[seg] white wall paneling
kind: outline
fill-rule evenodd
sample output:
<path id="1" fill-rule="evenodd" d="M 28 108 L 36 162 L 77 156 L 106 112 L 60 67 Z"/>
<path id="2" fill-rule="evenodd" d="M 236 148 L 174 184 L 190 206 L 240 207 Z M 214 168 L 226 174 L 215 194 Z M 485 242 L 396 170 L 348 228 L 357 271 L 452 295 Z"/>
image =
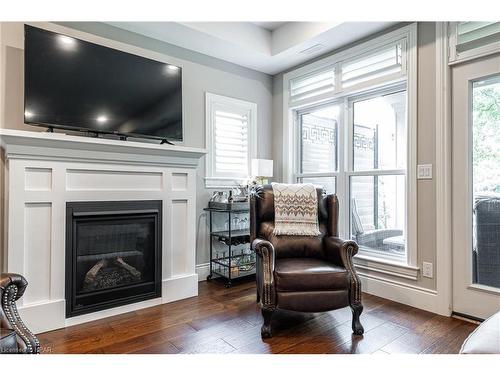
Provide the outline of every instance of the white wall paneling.
<path id="1" fill-rule="evenodd" d="M 188 175 L 185 173 L 172 173 L 172 190 L 175 191 L 183 191 L 187 190 L 188 184 Z"/>
<path id="2" fill-rule="evenodd" d="M 0 130 L 0 134 L 8 165 L 8 204 L 7 227 L 8 236 L 7 255 L 7 271 L 19 273 L 25 276 L 29 283 L 26 293 L 19 303 L 20 314 L 37 333 L 196 295 L 198 291 L 198 278 L 195 267 L 196 199 L 196 168 L 199 159 L 205 154 L 205 150 L 185 147 L 96 139 L 73 136 L 9 130 Z M 115 200 L 163 200 L 162 277 L 162 298 L 155 299 L 67 319 L 65 317 L 65 218 L 66 202 L 77 201 L 109 201 Z"/>
<path id="3" fill-rule="evenodd" d="M 172 235 L 170 237 L 171 245 L 172 249 L 170 262 L 172 271 L 172 277 L 189 273 L 190 267 L 187 259 L 183 256 L 184 250 L 188 245 L 187 242 L 187 233 L 188 207 L 188 202 L 185 200 L 172 200 L 172 206 L 171 217 L 169 221 L 171 226 L 171 231 Z"/>
<path id="4" fill-rule="evenodd" d="M 86 169 L 68 169 L 66 174 L 67 176 L 67 190 L 109 190 L 113 191 L 122 190 L 140 190 L 147 191 L 151 190 L 162 191 L 162 175 L 161 171 L 154 171 L 150 172 L 142 171 L 134 171 L 110 169 L 106 170 Z"/>
<path id="5" fill-rule="evenodd" d="M 26 190 L 30 190 L 39 191 L 39 190 L 50 191 L 52 188 L 52 168 L 26 168 L 25 173 L 26 178 L 25 183 Z"/>
<path id="6" fill-rule="evenodd" d="M 50 300 L 50 292 L 51 250 L 52 246 L 51 241 L 52 206 L 51 203 L 40 202 L 38 203 L 25 203 L 24 216 L 24 251 L 25 255 L 24 264 L 24 270 L 26 274 L 32 275 L 30 282 L 30 288 L 26 290 L 23 299 L 24 303 L 31 304 Z"/>

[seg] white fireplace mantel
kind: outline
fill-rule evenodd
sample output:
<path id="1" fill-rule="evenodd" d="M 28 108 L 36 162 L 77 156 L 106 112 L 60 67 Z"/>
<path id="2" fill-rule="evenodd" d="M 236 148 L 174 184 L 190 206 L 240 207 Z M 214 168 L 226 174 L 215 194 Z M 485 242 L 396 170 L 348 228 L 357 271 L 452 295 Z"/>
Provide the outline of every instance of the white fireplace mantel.
<path id="1" fill-rule="evenodd" d="M 157 164 L 196 168 L 199 159 L 207 153 L 206 149 L 155 143 L 135 141 L 123 141 L 119 140 L 68 135 L 60 133 L 36 132 L 5 129 L 0 129 L 1 146 L 5 149 L 7 159 L 12 158 L 19 158 L 37 160 L 58 160 L 88 162 L 105 162 L 152 165 Z"/>
<path id="2" fill-rule="evenodd" d="M 65 135 L 60 133 L 46 133 L 0 129 L 1 145 L 6 155 L 6 232 L 7 242 L 5 262 L 7 271 L 24 275 L 30 284 L 18 304 L 21 316 L 33 331 L 42 332 L 197 295 L 198 291 L 198 278 L 195 271 L 196 217 L 196 168 L 201 157 L 207 153 L 205 149 L 147 143 Z M 65 225 L 66 203 L 78 201 L 116 201 L 121 200 L 159 200 L 163 201 L 162 240 L 162 297 L 70 318 L 65 317 Z"/>

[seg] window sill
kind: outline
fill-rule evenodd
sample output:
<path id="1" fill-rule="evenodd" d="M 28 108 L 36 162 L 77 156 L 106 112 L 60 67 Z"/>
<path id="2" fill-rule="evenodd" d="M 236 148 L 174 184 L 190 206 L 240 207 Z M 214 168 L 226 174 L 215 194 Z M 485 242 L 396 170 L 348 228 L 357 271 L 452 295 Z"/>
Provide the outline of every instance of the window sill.
<path id="1" fill-rule="evenodd" d="M 382 259 L 364 254 L 358 254 L 353 259 L 354 264 L 360 275 L 365 275 L 365 271 L 369 271 L 381 273 L 396 277 L 412 280 L 418 280 L 419 267 L 412 266 L 402 263 L 386 259 Z"/>
<path id="2" fill-rule="evenodd" d="M 233 188 L 241 186 L 241 184 L 247 179 L 243 178 L 236 178 L 210 177 L 205 177 L 205 187 L 209 189 L 214 188 Z"/>

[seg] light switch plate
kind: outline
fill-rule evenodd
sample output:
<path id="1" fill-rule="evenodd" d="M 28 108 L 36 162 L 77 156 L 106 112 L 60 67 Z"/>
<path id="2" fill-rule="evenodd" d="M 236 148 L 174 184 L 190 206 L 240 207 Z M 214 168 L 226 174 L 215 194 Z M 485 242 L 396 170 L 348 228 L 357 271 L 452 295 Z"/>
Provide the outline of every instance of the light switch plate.
<path id="1" fill-rule="evenodd" d="M 433 278 L 433 264 L 428 262 L 423 262 L 422 269 L 422 275 L 425 277 L 429 278 Z"/>
<path id="2" fill-rule="evenodd" d="M 420 179 L 432 179 L 432 164 L 422 164 L 417 166 L 417 178 Z"/>

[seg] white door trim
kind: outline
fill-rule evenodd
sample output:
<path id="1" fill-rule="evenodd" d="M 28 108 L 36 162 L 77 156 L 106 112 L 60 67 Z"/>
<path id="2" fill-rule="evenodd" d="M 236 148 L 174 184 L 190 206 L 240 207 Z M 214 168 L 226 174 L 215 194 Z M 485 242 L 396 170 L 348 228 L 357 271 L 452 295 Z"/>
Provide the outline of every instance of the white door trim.
<path id="1" fill-rule="evenodd" d="M 472 180 L 473 166 L 473 156 L 472 137 L 474 125 L 472 107 L 473 83 L 491 76 L 497 76 L 500 72 L 499 56 L 489 56 L 452 67 L 452 73 L 452 134 L 452 146 L 457 152 L 452 153 L 452 185 L 453 189 L 452 200 L 452 245 L 453 277 L 452 286 L 453 312 L 460 313 L 479 318 L 486 318 L 500 309 L 500 288 L 496 288 L 497 293 L 491 293 L 496 289 L 483 285 L 475 284 L 473 278 L 473 258 L 472 254 L 473 242 L 473 209 L 474 201 Z"/>
<path id="2" fill-rule="evenodd" d="M 452 218 L 451 199 L 452 193 L 451 174 L 451 90 L 450 69 L 448 65 L 448 49 L 447 22 L 436 22 L 436 128 L 435 138 L 436 142 L 436 269 L 437 290 L 439 305 L 438 309 L 440 314 L 450 316 L 452 311 Z"/>

